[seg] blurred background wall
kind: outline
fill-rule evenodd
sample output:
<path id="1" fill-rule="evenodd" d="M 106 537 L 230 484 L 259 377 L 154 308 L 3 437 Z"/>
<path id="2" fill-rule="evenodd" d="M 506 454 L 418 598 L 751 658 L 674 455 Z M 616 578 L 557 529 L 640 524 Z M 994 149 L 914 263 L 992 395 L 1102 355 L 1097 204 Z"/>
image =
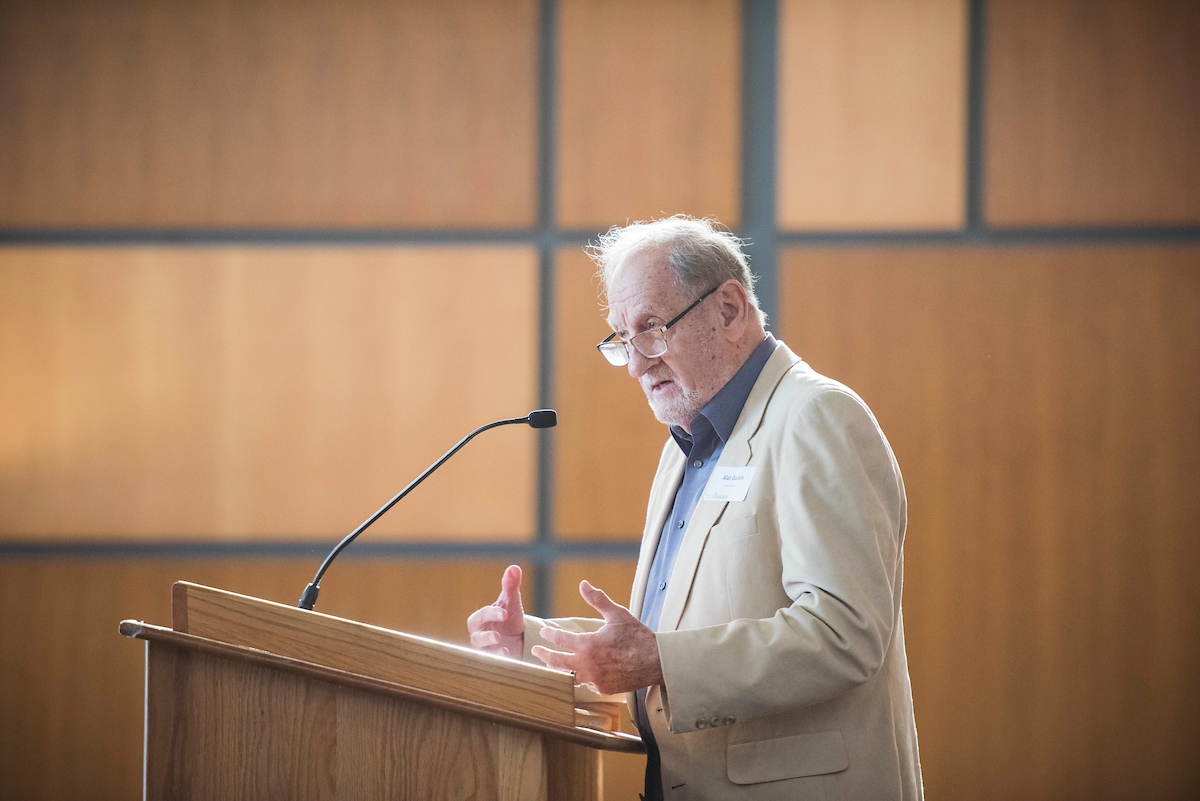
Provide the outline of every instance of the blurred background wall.
<path id="1" fill-rule="evenodd" d="M 293 603 L 328 548 L 475 425 L 548 405 L 560 410 L 560 427 L 540 436 L 510 427 L 482 437 L 378 524 L 323 582 L 322 610 L 461 643 L 466 613 L 494 598 L 504 565 L 524 565 L 530 606 L 548 615 L 586 611 L 574 588 L 582 576 L 627 599 L 651 476 L 664 434 L 624 371 L 609 369 L 591 347 L 607 333 L 583 244 L 612 224 L 676 212 L 714 216 L 747 237 L 774 330 L 816 368 L 856 388 L 876 412 L 904 468 L 909 497 L 905 615 L 924 777 L 930 799 L 1179 799 L 1200 797 L 1200 90 L 1200 11 L 1185 0 L 676 0 L 294 0 L 0 2 L 0 798 L 137 798 L 141 789 L 142 647 L 116 634 L 122 617 L 168 623 L 170 582 L 183 578 Z M 607 758 L 606 799 L 635 798 L 643 760 Z"/>

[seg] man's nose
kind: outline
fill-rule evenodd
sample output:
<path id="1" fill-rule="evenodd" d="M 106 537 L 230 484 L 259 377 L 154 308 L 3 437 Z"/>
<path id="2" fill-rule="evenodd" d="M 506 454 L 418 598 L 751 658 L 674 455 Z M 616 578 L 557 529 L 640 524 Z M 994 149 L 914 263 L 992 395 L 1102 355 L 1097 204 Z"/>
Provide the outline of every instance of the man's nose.
<path id="1" fill-rule="evenodd" d="M 628 371 L 631 376 L 638 380 L 652 365 L 658 361 L 658 357 L 653 358 L 649 358 L 645 356 L 635 347 L 631 345 L 627 347 L 629 351 Z"/>

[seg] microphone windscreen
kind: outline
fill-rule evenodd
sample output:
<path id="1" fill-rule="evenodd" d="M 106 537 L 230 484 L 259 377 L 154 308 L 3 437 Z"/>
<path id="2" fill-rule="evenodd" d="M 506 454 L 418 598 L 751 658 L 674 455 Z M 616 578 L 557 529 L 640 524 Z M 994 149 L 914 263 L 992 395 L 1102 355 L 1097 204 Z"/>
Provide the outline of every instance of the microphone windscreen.
<path id="1" fill-rule="evenodd" d="M 528 416 L 528 422 L 531 427 L 537 429 L 548 428 L 556 426 L 557 422 L 557 415 L 555 411 L 550 409 L 532 411 Z"/>

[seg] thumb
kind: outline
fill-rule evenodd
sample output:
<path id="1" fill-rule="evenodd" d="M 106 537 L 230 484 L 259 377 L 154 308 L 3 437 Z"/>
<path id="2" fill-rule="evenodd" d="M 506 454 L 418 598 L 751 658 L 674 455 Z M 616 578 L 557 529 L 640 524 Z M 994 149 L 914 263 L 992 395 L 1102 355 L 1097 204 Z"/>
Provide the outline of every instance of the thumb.
<path id="1" fill-rule="evenodd" d="M 581 597 L 600 614 L 607 621 L 613 614 L 627 611 L 623 607 L 611 600 L 603 590 L 593 587 L 588 581 L 582 580 L 579 589 Z"/>
<path id="2" fill-rule="evenodd" d="M 503 574 L 501 582 L 501 592 L 496 604 L 502 606 L 512 612 L 521 612 L 523 608 L 520 592 L 522 577 L 521 568 L 517 565 L 510 565 Z"/>

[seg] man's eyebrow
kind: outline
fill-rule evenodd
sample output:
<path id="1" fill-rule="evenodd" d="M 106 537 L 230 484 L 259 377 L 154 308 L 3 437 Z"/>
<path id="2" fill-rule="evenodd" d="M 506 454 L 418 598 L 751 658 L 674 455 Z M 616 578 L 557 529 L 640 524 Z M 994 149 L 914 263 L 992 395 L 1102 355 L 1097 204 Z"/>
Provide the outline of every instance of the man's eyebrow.
<path id="1" fill-rule="evenodd" d="M 636 331 L 640 327 L 639 333 L 650 328 L 648 324 L 650 320 L 657 320 L 662 321 L 668 319 L 662 315 L 655 309 L 644 308 L 636 311 L 630 316 L 630 320 Z M 605 319 L 608 325 L 615 333 L 620 333 L 622 329 L 619 325 L 615 325 L 611 319 Z"/>
<path id="2" fill-rule="evenodd" d="M 650 320 L 661 319 L 665 319 L 656 310 L 650 309 L 643 309 L 631 316 L 631 322 L 635 327 L 639 325 L 646 325 Z"/>

